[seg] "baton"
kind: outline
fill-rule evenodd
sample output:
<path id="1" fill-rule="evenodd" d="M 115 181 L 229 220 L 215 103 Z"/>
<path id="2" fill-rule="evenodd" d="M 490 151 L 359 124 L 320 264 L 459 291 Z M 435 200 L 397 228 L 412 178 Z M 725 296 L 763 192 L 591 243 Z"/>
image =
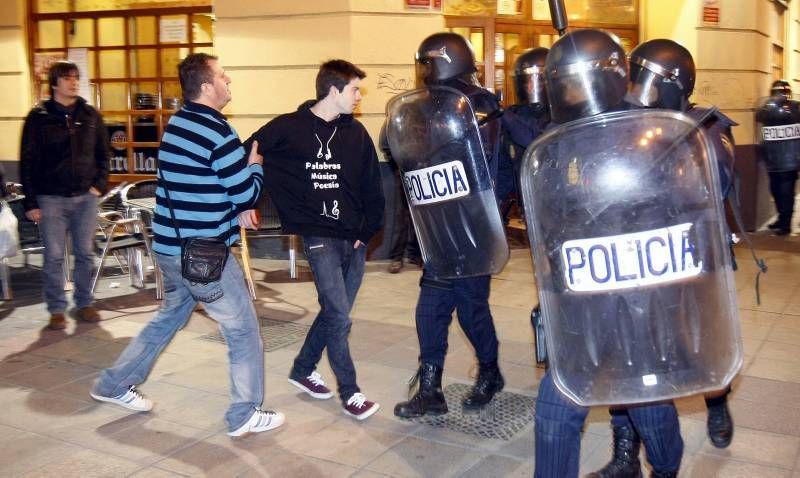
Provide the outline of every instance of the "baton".
<path id="1" fill-rule="evenodd" d="M 564 35 L 568 26 L 568 21 L 564 4 L 564 0 L 548 0 L 552 23 L 554 28 L 557 30 L 560 36 Z"/>

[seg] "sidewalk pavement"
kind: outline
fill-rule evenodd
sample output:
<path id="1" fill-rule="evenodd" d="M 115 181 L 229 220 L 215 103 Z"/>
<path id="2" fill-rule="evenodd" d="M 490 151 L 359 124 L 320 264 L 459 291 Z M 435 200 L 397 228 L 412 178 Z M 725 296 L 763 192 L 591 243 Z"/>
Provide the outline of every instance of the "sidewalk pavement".
<path id="1" fill-rule="evenodd" d="M 386 273 L 386 262 L 370 262 L 352 315 L 354 320 L 350 341 L 361 388 L 368 398 L 382 403 L 380 412 L 361 423 L 344 415 L 337 400 L 318 401 L 301 394 L 287 382 L 288 371 L 302 339 L 266 353 L 266 407 L 284 411 L 288 422 L 280 429 L 240 439 L 227 438 L 222 417 L 228 401 L 227 355 L 224 344 L 203 337 L 218 332 L 215 323 L 198 310 L 161 356 L 151 376 L 139 389 L 156 403 L 151 413 L 134 413 L 89 399 L 88 392 L 100 369 L 111 364 L 158 308 L 151 285 L 144 291 L 129 287 L 125 276 L 103 278 L 98 286 L 98 304 L 103 320 L 99 325 L 71 322 L 65 331 L 43 330 L 48 318 L 41 300 L 38 267 L 22 268 L 21 261 L 12 268 L 15 300 L 0 303 L 0 476 L 117 476 L 160 477 L 183 476 L 360 477 L 403 476 L 530 477 L 533 469 L 533 425 L 531 421 L 509 440 L 490 439 L 394 418 L 392 408 L 407 395 L 406 383 L 416 369 L 418 350 L 413 318 L 420 270 L 408 264 L 399 274 Z M 737 429 L 731 447 L 717 451 L 705 436 L 705 406 L 700 396 L 678 400 L 682 431 L 686 446 L 681 477 L 800 477 L 800 237 L 758 239 L 759 253 L 769 262 L 769 272 L 761 278 L 762 305 L 755 305 L 755 269 L 746 249 L 737 248 L 740 270 L 736 275 L 746 363 L 734 384 L 731 405 Z M 492 280 L 491 305 L 500 341 L 501 366 L 509 391 L 534 397 L 543 371 L 534 366 L 529 313 L 537 301 L 529 251 L 516 248 L 506 269 Z M 285 261 L 255 259 L 258 317 L 308 326 L 319 309 L 311 276 L 302 266 L 298 280 L 289 280 Z M 610 433 L 607 410 L 598 407 L 590 414 L 582 442 L 581 474 L 600 468 L 610 458 Z M 471 383 L 477 370 L 471 348 L 454 319 L 443 383 Z M 330 385 L 336 382 L 324 358 L 318 369 Z"/>

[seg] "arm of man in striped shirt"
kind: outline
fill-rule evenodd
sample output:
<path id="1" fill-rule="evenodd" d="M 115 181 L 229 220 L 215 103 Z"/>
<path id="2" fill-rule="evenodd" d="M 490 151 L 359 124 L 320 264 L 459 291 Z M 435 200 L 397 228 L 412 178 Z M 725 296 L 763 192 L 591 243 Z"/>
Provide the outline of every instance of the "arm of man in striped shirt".
<path id="1" fill-rule="evenodd" d="M 257 153 L 257 143 L 252 146 L 250 153 L 247 157 L 243 154 L 243 146 L 236 133 L 232 131 L 232 137 L 214 150 L 211 155 L 211 167 L 216 172 L 221 184 L 225 188 L 239 218 L 240 225 L 247 227 L 255 227 L 255 209 L 263 184 L 263 157 Z"/>
<path id="2" fill-rule="evenodd" d="M 241 227 L 257 230 L 259 221 L 256 209 L 248 209 L 238 214 L 238 221 Z M 258 153 L 258 141 L 253 141 L 248 159 L 248 166 L 255 164 L 263 168 L 263 156 Z"/>

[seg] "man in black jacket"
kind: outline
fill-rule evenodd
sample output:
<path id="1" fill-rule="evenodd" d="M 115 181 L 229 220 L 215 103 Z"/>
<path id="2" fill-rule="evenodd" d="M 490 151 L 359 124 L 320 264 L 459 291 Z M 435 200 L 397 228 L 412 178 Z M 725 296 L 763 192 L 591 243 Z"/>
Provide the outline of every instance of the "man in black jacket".
<path id="1" fill-rule="evenodd" d="M 101 115 L 79 96 L 79 73 L 76 64 L 66 61 L 60 61 L 53 64 L 49 72 L 51 99 L 33 108 L 25 120 L 21 143 L 21 180 L 25 196 L 24 207 L 27 218 L 38 223 L 44 245 L 43 293 L 50 317 L 49 328 L 55 330 L 65 329 L 66 324 L 64 313 L 67 307 L 63 281 L 64 249 L 68 231 L 71 236 L 75 261 L 74 280 L 74 300 L 77 318 L 91 322 L 100 321 L 100 315 L 94 307 L 91 281 L 94 264 L 94 238 L 97 227 L 97 199 L 106 189 L 110 151 L 108 138 Z"/>
<path id="2" fill-rule="evenodd" d="M 366 419 L 378 410 L 379 405 L 366 399 L 359 389 L 348 342 L 351 325 L 350 313 L 363 276 L 367 242 L 382 227 L 384 202 L 377 156 L 372 140 L 363 125 L 353 118 L 353 112 L 361 98 L 359 86 L 366 73 L 345 60 L 331 60 L 321 65 L 316 80 L 316 99 L 302 104 L 297 111 L 279 116 L 257 131 L 245 144 L 248 149 L 255 139 L 259 142 L 258 152 L 264 157 L 265 185 L 278 210 L 285 232 L 303 235 L 305 253 L 313 274 L 321 310 L 314 321 L 289 375 L 289 382 L 314 398 L 327 399 L 333 396 L 315 369 L 325 348 L 337 382 L 339 395 L 345 413 L 359 420 Z"/>

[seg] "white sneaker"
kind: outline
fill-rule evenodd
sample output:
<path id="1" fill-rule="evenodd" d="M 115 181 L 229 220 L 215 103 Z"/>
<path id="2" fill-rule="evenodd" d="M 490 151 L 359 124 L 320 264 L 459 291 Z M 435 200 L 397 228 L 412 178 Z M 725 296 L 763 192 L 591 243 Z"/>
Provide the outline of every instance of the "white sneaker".
<path id="1" fill-rule="evenodd" d="M 312 397 L 318 399 L 330 399 L 333 395 L 330 389 L 327 388 L 319 372 L 313 371 L 309 376 L 302 379 L 296 380 L 289 377 L 288 382 L 306 393 Z"/>
<path id="2" fill-rule="evenodd" d="M 264 410 L 257 408 L 246 423 L 232 432 L 228 432 L 228 436 L 237 437 L 250 433 L 258 433 L 274 429 L 279 427 L 285 422 L 285 417 L 282 413 L 270 410 Z"/>
<path id="3" fill-rule="evenodd" d="M 145 397 L 137 390 L 135 386 L 131 386 L 127 392 L 117 397 L 107 397 L 90 392 L 91 398 L 98 401 L 111 403 L 135 411 L 150 411 L 153 407 L 153 402 Z"/>

